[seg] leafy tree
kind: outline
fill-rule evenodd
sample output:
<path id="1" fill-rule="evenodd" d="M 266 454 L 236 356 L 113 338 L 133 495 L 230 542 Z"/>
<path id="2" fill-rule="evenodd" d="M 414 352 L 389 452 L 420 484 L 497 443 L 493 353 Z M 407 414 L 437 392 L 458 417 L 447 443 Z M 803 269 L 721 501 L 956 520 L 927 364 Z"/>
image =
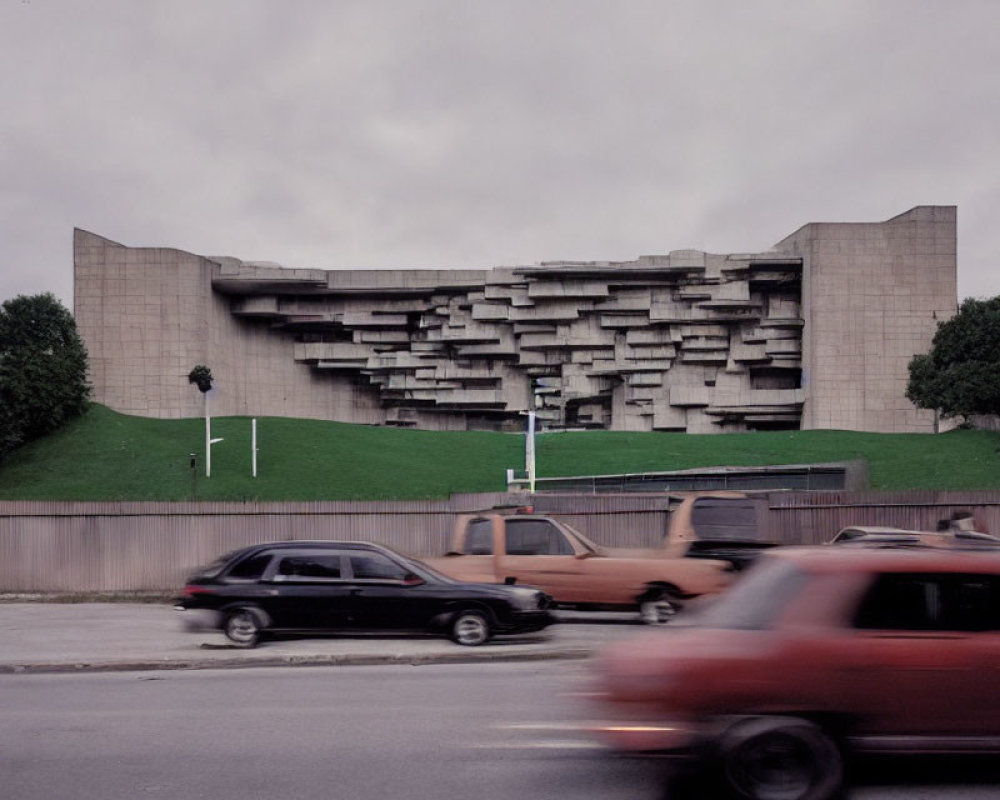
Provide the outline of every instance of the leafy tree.
<path id="1" fill-rule="evenodd" d="M 211 390 L 213 377 L 209 368 L 203 365 L 197 365 L 191 371 L 188 376 L 189 383 L 195 383 L 203 394 Z"/>
<path id="2" fill-rule="evenodd" d="M 19 296 L 0 304 L 0 457 L 23 444 L 48 434 L 86 411 L 91 388 L 86 380 L 87 354 L 71 314 L 50 292 L 32 296 Z"/>
<path id="3" fill-rule="evenodd" d="M 910 362 L 907 398 L 920 408 L 940 410 L 942 417 L 1000 414 L 1000 296 L 987 300 L 966 299 L 954 318 L 939 324 L 929 354 L 915 356 Z"/>

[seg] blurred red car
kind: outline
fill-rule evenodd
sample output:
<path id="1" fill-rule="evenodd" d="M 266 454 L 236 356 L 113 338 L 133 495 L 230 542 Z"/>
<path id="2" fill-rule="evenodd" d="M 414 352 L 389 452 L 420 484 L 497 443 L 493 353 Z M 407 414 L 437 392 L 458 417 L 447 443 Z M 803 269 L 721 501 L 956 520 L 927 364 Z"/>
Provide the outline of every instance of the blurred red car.
<path id="1" fill-rule="evenodd" d="M 604 720 L 594 727 L 604 742 L 621 751 L 666 753 L 686 757 L 713 786 L 711 796 L 784 800 L 824 800 L 840 791 L 845 757 L 855 753 L 1000 753 L 1000 549 L 849 547 L 782 548 L 769 552 L 723 596 L 690 618 L 613 646 L 595 661 L 594 695 Z"/>

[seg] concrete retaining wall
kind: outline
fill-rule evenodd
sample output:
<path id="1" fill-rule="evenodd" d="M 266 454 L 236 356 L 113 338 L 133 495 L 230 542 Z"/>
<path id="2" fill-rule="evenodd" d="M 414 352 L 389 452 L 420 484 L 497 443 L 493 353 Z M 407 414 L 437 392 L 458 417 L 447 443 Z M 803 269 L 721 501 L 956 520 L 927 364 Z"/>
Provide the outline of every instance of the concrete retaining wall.
<path id="1" fill-rule="evenodd" d="M 456 496 L 446 501 L 383 503 L 90 503 L 0 502 L 0 592 L 81 593 L 85 592 L 168 591 L 178 588 L 187 572 L 228 550 L 255 543 L 279 540 L 328 539 L 376 541 L 417 556 L 439 555 L 446 550 L 455 514 L 489 508 L 495 505 L 532 503 L 538 512 L 555 514 L 600 544 L 610 546 L 652 546 L 661 541 L 668 523 L 667 497 L 662 494 L 596 495 L 547 495 L 484 494 Z M 913 492 L 904 493 L 770 492 L 767 496 L 766 522 L 770 535 L 787 544 L 824 542 L 847 524 L 863 524 L 932 529 L 937 520 L 960 508 L 974 511 L 993 533 L 1000 532 L 1000 492 L 959 493 Z"/>

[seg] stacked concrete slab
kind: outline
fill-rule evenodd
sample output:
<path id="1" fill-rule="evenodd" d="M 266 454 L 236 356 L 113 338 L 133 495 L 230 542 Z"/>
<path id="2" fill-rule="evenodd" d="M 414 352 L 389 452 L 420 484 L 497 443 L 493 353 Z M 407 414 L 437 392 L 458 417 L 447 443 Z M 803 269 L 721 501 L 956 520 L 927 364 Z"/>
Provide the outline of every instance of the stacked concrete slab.
<path id="1" fill-rule="evenodd" d="M 155 417 L 195 417 L 203 412 L 202 397 L 185 379 L 194 364 L 208 364 L 216 379 L 213 415 L 289 416 L 436 429 L 523 430 L 525 412 L 535 410 L 541 427 L 703 432 L 834 427 L 874 430 L 925 430 L 931 421 L 904 401 L 907 360 L 927 350 L 937 322 L 955 311 L 955 208 L 921 207 L 884 223 L 858 225 L 810 224 L 765 253 L 718 255 L 685 249 L 623 262 L 559 262 L 484 270 L 302 270 L 160 248 L 130 248 L 78 229 L 75 235 L 75 308 L 78 326 L 89 351 L 96 400 L 122 412 Z"/>

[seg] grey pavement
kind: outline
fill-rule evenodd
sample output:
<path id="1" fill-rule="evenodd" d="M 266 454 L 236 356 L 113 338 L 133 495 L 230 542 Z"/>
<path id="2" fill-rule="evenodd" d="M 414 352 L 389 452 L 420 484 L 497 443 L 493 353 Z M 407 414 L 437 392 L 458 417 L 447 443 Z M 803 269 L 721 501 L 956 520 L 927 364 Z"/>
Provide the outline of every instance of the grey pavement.
<path id="1" fill-rule="evenodd" d="M 268 640 L 250 651 L 232 647 L 221 633 L 186 630 L 180 612 L 167 604 L 0 602 L 0 673 L 109 671 L 256 667 L 263 666 L 321 666 L 377 664 L 410 664 L 586 658 L 601 647 L 642 630 L 629 615 L 591 615 L 560 612 L 561 622 L 541 632 L 519 636 L 499 637 L 480 647 L 462 647 L 441 636 L 345 636 Z"/>

